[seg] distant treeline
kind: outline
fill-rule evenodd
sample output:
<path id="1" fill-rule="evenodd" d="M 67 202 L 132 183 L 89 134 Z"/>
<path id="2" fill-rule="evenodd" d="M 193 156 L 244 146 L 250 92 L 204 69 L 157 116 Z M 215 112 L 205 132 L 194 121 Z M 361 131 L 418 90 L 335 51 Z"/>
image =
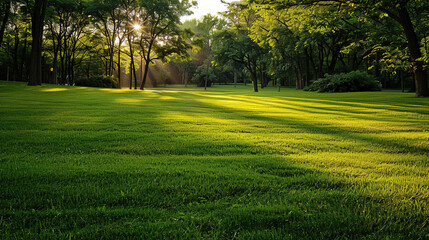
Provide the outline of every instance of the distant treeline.
<path id="1" fill-rule="evenodd" d="M 228 10 L 218 17 L 207 15 L 202 18 L 180 23 L 180 17 L 190 14 L 191 0 L 177 0 L 44 0 L 26 1 L 1 1 L 0 56 L 0 66 L 3 78 L 18 81 L 28 81 L 30 85 L 49 83 L 73 85 L 78 78 L 104 75 L 115 78 L 118 87 L 143 88 L 150 85 L 181 83 L 186 85 L 190 83 L 205 86 L 215 83 L 253 83 L 254 92 L 269 85 L 295 87 L 300 90 L 328 74 L 348 73 L 358 70 L 371 74 L 385 87 L 416 91 L 417 96 L 429 96 L 427 72 L 429 45 L 429 2 L 416 0 L 382 0 L 369 2 L 361 0 L 334 1 L 310 0 L 264 1 L 260 0 L 238 1 L 228 4 Z M 163 68 L 161 62 L 170 66 Z"/>

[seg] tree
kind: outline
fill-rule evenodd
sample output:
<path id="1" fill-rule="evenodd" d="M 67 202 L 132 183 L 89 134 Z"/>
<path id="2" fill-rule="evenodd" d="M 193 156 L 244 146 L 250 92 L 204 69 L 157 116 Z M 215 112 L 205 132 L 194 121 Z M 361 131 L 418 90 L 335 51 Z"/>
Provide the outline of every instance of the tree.
<path id="1" fill-rule="evenodd" d="M 124 11 L 121 0 L 92 0 L 87 3 L 87 11 L 93 18 L 93 23 L 96 28 L 100 31 L 105 38 L 105 42 L 107 46 L 107 57 L 106 72 L 105 74 L 109 76 L 113 75 L 114 67 L 114 58 L 116 42 L 118 34 L 123 22 L 126 17 L 123 13 Z"/>
<path id="2" fill-rule="evenodd" d="M 232 30 L 225 30 L 225 31 L 218 33 L 215 39 L 215 43 L 217 47 L 214 51 L 214 57 L 217 62 L 221 64 L 226 64 L 232 61 L 239 63 L 246 67 L 250 74 L 253 84 L 253 88 L 254 92 L 258 92 L 258 61 L 262 54 L 261 50 L 258 45 L 251 40 L 249 36 L 245 35 L 238 35 Z"/>
<path id="3" fill-rule="evenodd" d="M 408 48 L 410 54 L 412 67 L 416 86 L 416 95 L 425 97 L 429 96 L 428 82 L 427 79 L 426 65 L 422 58 L 423 56 L 420 45 L 422 38 L 418 36 L 411 14 L 421 8 L 426 9 L 429 7 L 429 3 L 426 1 L 410 0 L 379 0 L 375 1 L 357 0 L 290 0 L 286 1 L 274 0 L 255 0 L 255 2 L 272 5 L 279 9 L 284 9 L 299 5 L 331 5 L 335 6 L 339 9 L 345 9 L 345 11 L 354 12 L 360 12 L 364 13 L 366 17 L 370 18 L 378 14 L 378 15 L 382 14 L 397 22 L 402 28 L 402 32 L 406 37 Z M 417 22 L 415 18 L 414 22 Z"/>
<path id="4" fill-rule="evenodd" d="M 201 20 L 194 19 L 190 21 L 186 21 L 183 25 L 184 28 L 188 29 L 194 33 L 192 36 L 192 44 L 197 53 L 193 55 L 196 62 L 199 67 L 205 65 L 205 82 L 204 86 L 206 90 L 209 79 L 209 69 L 211 66 L 211 62 L 210 55 L 214 38 L 214 34 L 216 30 L 220 30 L 226 25 L 226 21 L 210 14 L 203 16 Z"/>
<path id="5" fill-rule="evenodd" d="M 141 30 L 139 45 L 141 53 L 144 59 L 145 65 L 144 73 L 140 89 L 144 90 L 146 83 L 149 69 L 149 65 L 157 59 L 166 60 L 166 57 L 174 53 L 181 54 L 187 54 L 186 50 L 189 48 L 182 35 L 181 30 L 178 25 L 180 16 L 189 14 L 188 9 L 193 5 L 187 0 L 150 0 L 152 1 L 142 0 L 138 3 L 141 7 L 139 15 L 139 20 L 145 24 L 142 32 Z M 156 86 L 156 81 L 151 84 Z"/>
<path id="6" fill-rule="evenodd" d="M 282 64 L 286 64 L 286 67 L 291 69 L 294 73 L 296 81 L 296 88 L 299 89 L 309 85 L 312 80 L 322 77 L 325 73 L 346 72 L 357 69 L 371 50 L 371 48 L 367 49 L 365 42 L 367 35 L 363 27 L 357 27 L 356 24 L 365 25 L 359 22 L 358 16 L 342 13 L 332 6 L 296 6 L 285 9 L 278 10 L 269 5 L 253 5 L 252 7 L 257 15 L 259 16 L 252 26 L 249 36 L 262 47 L 268 49 L 274 59 L 266 59 L 266 68 L 271 68 L 270 74 L 275 74 L 275 68 L 283 68 Z"/>
<path id="7" fill-rule="evenodd" d="M 221 64 L 226 64 L 232 61 L 241 64 L 249 71 L 253 84 L 253 88 L 254 92 L 258 92 L 258 71 L 261 66 L 260 61 L 266 52 L 249 37 L 249 31 L 256 18 L 256 16 L 252 10 L 248 6 L 246 1 L 235 3 L 229 5 L 229 11 L 226 16 L 233 25 L 228 29 L 217 33 L 214 42 L 217 47 L 214 51 L 214 57 L 217 62 Z"/>
<path id="8" fill-rule="evenodd" d="M 22 3 L 15 2 L 11 2 L 10 9 L 7 26 L 4 33 L 3 50 L 3 64 L 8 65 L 8 67 L 11 71 L 9 80 L 10 79 L 14 81 L 27 81 L 27 79 L 22 78 L 26 72 L 23 67 L 26 61 L 27 57 L 28 27 L 31 26 L 27 23 L 28 15 L 23 7 Z"/>
<path id="9" fill-rule="evenodd" d="M 84 7 L 80 1 L 72 0 L 51 0 L 51 7 L 47 14 L 48 33 L 45 37 L 50 38 L 51 47 L 47 49 L 51 53 L 52 59 L 52 67 L 53 69 L 51 82 L 53 83 L 68 84 L 73 85 L 75 77 L 76 65 L 80 63 L 82 59 L 78 57 L 83 57 L 84 53 L 88 51 L 88 43 L 83 40 L 87 38 L 91 35 L 87 28 L 89 24 L 89 18 L 85 11 Z M 58 70 L 58 62 L 60 62 L 60 81 L 57 80 Z"/>
<path id="10" fill-rule="evenodd" d="M 0 15 L 1 17 L 0 36 L 0 47 L 1 47 L 3 40 L 4 34 L 9 17 L 10 13 L 11 3 L 11 1 L 3 1 L 1 2 L 0 3 L 0 8 L 2 15 Z"/>
<path id="11" fill-rule="evenodd" d="M 32 7 L 31 17 L 32 27 L 32 48 L 30 58 L 29 78 L 28 85 L 41 85 L 42 81 L 42 66 L 41 62 L 42 56 L 42 42 L 44 22 L 47 4 L 47 0 L 35 0 L 34 5 L 27 0 L 27 5 L 29 8 Z"/>

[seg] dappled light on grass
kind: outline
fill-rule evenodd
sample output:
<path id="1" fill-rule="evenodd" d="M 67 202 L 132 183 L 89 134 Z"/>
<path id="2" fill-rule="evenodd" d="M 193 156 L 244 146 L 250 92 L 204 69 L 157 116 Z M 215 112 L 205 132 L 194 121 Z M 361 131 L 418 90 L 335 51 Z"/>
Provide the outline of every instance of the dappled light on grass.
<path id="1" fill-rule="evenodd" d="M 124 89 L 108 88 L 99 88 L 99 90 L 103 92 L 114 93 L 123 93 L 125 91 L 132 91 L 128 89 Z"/>
<path id="2" fill-rule="evenodd" d="M 419 131 L 422 127 L 429 131 L 429 126 L 422 126 L 421 123 L 429 120 L 429 115 L 417 113 L 409 113 L 405 119 L 397 117 L 400 115 L 406 115 L 395 111 L 388 111 L 377 106 L 376 108 L 366 107 L 358 107 L 342 106 L 341 103 L 333 104 L 326 104 L 315 101 L 306 101 L 306 99 L 296 99 L 295 101 L 274 99 L 265 97 L 248 99 L 244 97 L 237 97 L 228 96 L 222 99 L 217 96 L 212 99 L 212 96 L 205 96 L 206 98 L 200 99 L 201 102 L 220 107 L 224 109 L 230 109 L 235 112 L 239 111 L 253 115 L 259 116 L 260 119 L 266 118 L 275 120 L 281 124 L 282 118 L 287 125 L 292 119 L 320 127 L 331 127 L 335 128 L 342 127 L 345 131 L 367 133 L 372 132 L 376 133 L 387 132 Z M 415 115 L 414 119 L 410 119 L 410 114 Z"/>
<path id="3" fill-rule="evenodd" d="M 0 233 L 23 238 L 34 238 L 42 234 L 63 238 L 72 235 L 77 238 L 116 238 L 126 236 L 132 238 L 201 238 L 248 239 L 254 237 L 281 239 L 287 238 L 296 239 L 334 239 L 342 236 L 353 239 L 375 239 L 394 238 L 425 239 L 429 231 L 424 225 L 429 217 L 429 160 L 429 120 L 426 108 L 429 99 L 408 98 L 409 94 L 391 93 L 367 93 L 334 94 L 316 94 L 286 89 L 279 93 L 268 88 L 255 95 L 249 88 L 215 87 L 206 92 L 194 87 L 190 92 L 103 90 L 92 88 L 81 89 L 73 87 L 65 94 L 41 94 L 38 88 L 27 88 L 9 85 L 0 88 L 0 132 L 1 149 L 0 162 L 1 211 L 5 222 Z"/>
<path id="4" fill-rule="evenodd" d="M 179 99 L 177 97 L 167 96 L 162 96 L 158 99 L 163 100 L 174 100 Z"/>
<path id="5" fill-rule="evenodd" d="M 139 90 L 132 89 L 126 88 L 95 88 L 102 92 L 111 93 L 115 93 L 120 94 L 129 93 L 142 92 Z M 91 87 L 90 89 L 92 89 Z"/>
<path id="6" fill-rule="evenodd" d="M 64 88 L 50 88 L 46 89 L 43 89 L 40 91 L 45 92 L 58 92 L 67 91 L 70 89 Z"/>
<path id="7" fill-rule="evenodd" d="M 142 100 L 136 99 L 132 99 L 118 98 L 120 99 L 115 99 L 115 102 L 118 103 L 126 104 L 137 105 L 141 104 L 144 101 Z"/>
<path id="8" fill-rule="evenodd" d="M 143 91 L 143 93 L 148 92 L 157 92 L 164 93 L 162 92 L 169 93 L 178 93 L 189 92 L 193 92 L 193 90 L 178 90 L 162 89 L 147 89 Z"/>

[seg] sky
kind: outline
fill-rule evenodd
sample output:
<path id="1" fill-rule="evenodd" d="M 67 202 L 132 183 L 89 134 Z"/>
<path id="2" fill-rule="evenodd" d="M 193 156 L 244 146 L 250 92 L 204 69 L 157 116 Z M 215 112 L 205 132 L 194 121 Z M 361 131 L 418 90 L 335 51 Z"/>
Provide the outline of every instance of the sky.
<path id="1" fill-rule="evenodd" d="M 199 19 L 203 16 L 209 13 L 213 15 L 217 15 L 218 12 L 226 11 L 227 9 L 226 5 L 220 2 L 220 0 L 197 0 L 198 4 L 198 8 L 194 8 L 190 9 L 195 13 L 193 15 L 189 16 L 182 17 L 181 20 L 183 23 L 186 19 L 187 20 L 195 18 Z M 226 2 L 231 2 L 231 0 L 227 0 Z"/>

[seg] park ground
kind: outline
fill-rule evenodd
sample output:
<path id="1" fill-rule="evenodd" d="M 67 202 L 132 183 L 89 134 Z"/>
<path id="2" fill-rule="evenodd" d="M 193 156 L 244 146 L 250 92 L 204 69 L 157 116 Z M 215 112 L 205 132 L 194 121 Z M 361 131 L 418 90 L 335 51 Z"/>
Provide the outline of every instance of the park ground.
<path id="1" fill-rule="evenodd" d="M 46 85 L 34 87 L 2 81 L 0 88 L 0 239 L 116 239 L 121 238 L 140 239 L 429 239 L 429 98 L 416 98 L 413 93 L 382 92 L 348 93 L 312 93 L 287 89 L 267 88 L 254 94 L 249 86 L 215 86 L 205 91 L 199 88 L 170 88 L 166 91 L 138 91 Z"/>

